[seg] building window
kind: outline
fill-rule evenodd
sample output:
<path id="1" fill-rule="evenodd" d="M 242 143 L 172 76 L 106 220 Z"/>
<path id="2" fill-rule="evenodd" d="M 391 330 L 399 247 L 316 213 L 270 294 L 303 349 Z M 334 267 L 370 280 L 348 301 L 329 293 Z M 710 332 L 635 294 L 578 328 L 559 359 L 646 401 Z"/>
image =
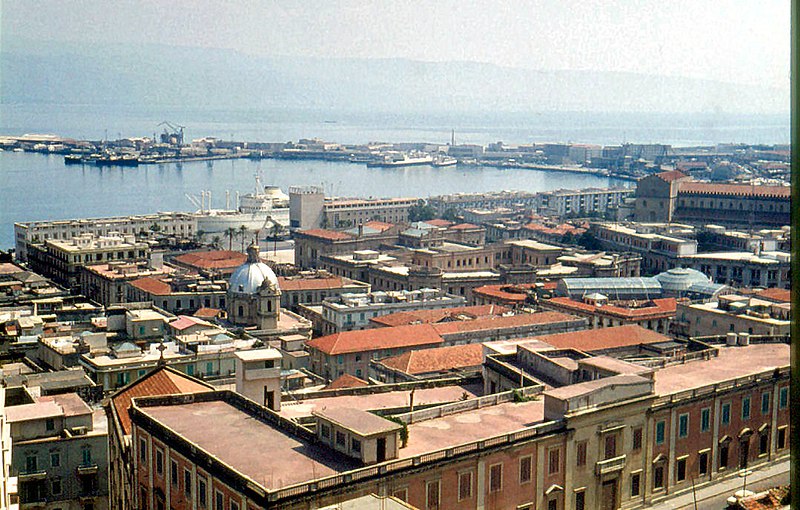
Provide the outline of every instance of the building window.
<path id="1" fill-rule="evenodd" d="M 170 475 L 171 479 L 171 483 L 174 487 L 178 487 L 179 483 L 178 474 L 178 465 L 176 461 L 172 460 L 171 461 L 171 470 Z"/>
<path id="2" fill-rule="evenodd" d="M 57 478 L 52 480 L 51 485 L 51 491 L 52 495 L 56 496 L 60 495 L 62 491 L 62 487 L 61 480 Z"/>
<path id="3" fill-rule="evenodd" d="M 710 430 L 710 408 L 705 408 L 701 410 L 701 432 L 706 432 Z"/>
<path id="4" fill-rule="evenodd" d="M 215 494 L 215 501 L 214 510 L 224 510 L 224 496 L 222 492 L 216 491 Z"/>
<path id="5" fill-rule="evenodd" d="M 663 489 L 664 485 L 664 469 L 663 465 L 659 465 L 655 467 L 653 474 L 653 483 L 654 489 Z"/>
<path id="6" fill-rule="evenodd" d="M 156 448 L 155 451 L 155 455 L 156 471 L 158 475 L 163 475 L 163 453 L 160 449 Z"/>
<path id="7" fill-rule="evenodd" d="M 140 439 L 140 460 L 142 464 L 146 464 L 147 456 L 147 443 L 146 439 Z"/>
<path id="8" fill-rule="evenodd" d="M 361 452 L 361 445 L 360 441 L 354 438 L 351 438 L 351 448 L 352 452 L 359 453 Z"/>
<path id="9" fill-rule="evenodd" d="M 560 448 L 553 448 L 548 451 L 548 474 L 554 474 L 560 472 Z"/>
<path id="10" fill-rule="evenodd" d="M 728 467 L 729 446 L 727 443 L 720 446 L 719 455 L 719 468 L 724 469 Z"/>
<path id="11" fill-rule="evenodd" d="M 440 482 L 441 481 L 437 480 L 426 482 L 426 510 L 440 510 Z"/>
<path id="12" fill-rule="evenodd" d="M 635 497 L 640 495 L 640 477 L 641 477 L 640 473 L 635 473 L 631 475 L 630 482 L 630 493 L 631 497 Z"/>
<path id="13" fill-rule="evenodd" d="M 708 452 L 700 452 L 698 460 L 698 473 L 702 476 L 708 474 Z"/>
<path id="14" fill-rule="evenodd" d="M 51 418 L 47 418 L 45 422 L 47 431 L 54 431 L 55 429 L 55 420 Z"/>
<path id="15" fill-rule="evenodd" d="M 190 470 L 186 469 L 184 471 L 184 493 L 187 498 L 190 498 L 192 494 L 192 474 Z"/>
<path id="16" fill-rule="evenodd" d="M 633 429 L 632 436 L 632 450 L 637 451 L 641 449 L 642 445 L 642 427 L 638 427 Z"/>
<path id="17" fill-rule="evenodd" d="M 532 479 L 532 456 L 526 456 L 519 459 L 519 483 L 522 484 L 530 482 Z"/>
<path id="18" fill-rule="evenodd" d="M 788 407 L 788 402 L 789 386 L 780 388 L 779 393 L 779 409 L 783 410 Z"/>
<path id="19" fill-rule="evenodd" d="M 340 431 L 336 431 L 336 444 L 341 446 L 345 446 L 345 434 Z"/>
<path id="20" fill-rule="evenodd" d="M 769 414 L 770 410 L 770 399 L 771 395 L 770 392 L 764 392 L 761 396 L 761 415 L 765 415 Z"/>
<path id="21" fill-rule="evenodd" d="M 60 453 L 56 452 L 50 454 L 50 461 L 51 467 L 59 467 L 60 465 Z"/>
<path id="22" fill-rule="evenodd" d="M 607 434 L 604 439 L 604 459 L 608 459 L 616 457 L 616 434 Z"/>
<path id="23" fill-rule="evenodd" d="M 392 491 L 391 495 L 396 498 L 404 502 L 408 502 L 408 489 L 407 487 L 403 487 L 401 488 L 397 488 Z"/>
<path id="24" fill-rule="evenodd" d="M 730 424 L 731 408 L 731 403 L 723 403 L 721 407 L 721 424 L 726 425 Z"/>
<path id="25" fill-rule="evenodd" d="M 769 448 L 769 432 L 767 428 L 759 434 L 759 455 L 767 455 Z"/>
<path id="26" fill-rule="evenodd" d="M 575 510 L 585 510 L 585 491 L 582 490 L 575 493 Z"/>
<path id="27" fill-rule="evenodd" d="M 587 455 L 587 443 L 588 442 L 584 441 L 577 444 L 576 449 L 576 465 L 580 467 L 586 465 Z"/>
<path id="28" fill-rule="evenodd" d="M 777 439 L 777 443 L 776 448 L 780 450 L 780 449 L 784 449 L 786 446 L 786 427 L 782 427 L 778 429 Z"/>
<path id="29" fill-rule="evenodd" d="M 239 510 L 239 503 L 234 501 L 230 501 L 230 510 Z"/>
<path id="30" fill-rule="evenodd" d="M 458 502 L 472 497 L 472 472 L 463 472 L 458 475 Z"/>
<path id="31" fill-rule="evenodd" d="M 676 479 L 678 482 L 686 480 L 686 458 L 682 458 L 677 460 L 676 467 Z"/>
<path id="32" fill-rule="evenodd" d="M 656 434 L 655 441 L 657 445 L 663 444 L 665 440 L 665 421 L 660 421 L 656 423 Z"/>
<path id="33" fill-rule="evenodd" d="M 550 499 L 552 500 L 548 500 L 548 510 L 558 510 L 558 500 L 556 499 Z"/>
<path id="34" fill-rule="evenodd" d="M 200 508 L 207 508 L 207 484 L 205 478 L 198 477 L 198 504 Z"/>
<path id="35" fill-rule="evenodd" d="M 321 433 L 322 437 L 327 438 L 331 437 L 330 436 L 330 428 L 327 424 L 322 424 L 321 427 Z"/>
<path id="36" fill-rule="evenodd" d="M 742 400 L 742 407 L 741 414 L 742 420 L 749 420 L 750 418 L 750 397 L 744 397 Z"/>
<path id="37" fill-rule="evenodd" d="M 679 424 L 678 436 L 681 438 L 685 438 L 688 436 L 689 420 L 689 413 L 685 413 L 680 415 L 678 420 Z"/>
<path id="38" fill-rule="evenodd" d="M 489 492 L 497 492 L 502 490 L 502 464 L 496 464 L 489 467 L 490 482 L 489 487 Z"/>

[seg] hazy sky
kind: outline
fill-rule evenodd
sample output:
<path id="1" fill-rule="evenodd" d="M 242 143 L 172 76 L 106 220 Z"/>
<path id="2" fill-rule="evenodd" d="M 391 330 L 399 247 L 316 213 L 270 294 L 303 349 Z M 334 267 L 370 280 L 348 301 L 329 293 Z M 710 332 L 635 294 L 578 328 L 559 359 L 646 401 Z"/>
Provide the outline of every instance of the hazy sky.
<path id="1" fill-rule="evenodd" d="M 41 40 L 105 43 L 149 43 L 234 49 L 260 55 L 387 58 L 405 58 L 429 61 L 463 60 L 537 69 L 606 70 L 695 77 L 789 89 L 790 0 L 737 1 L 733 0 L 571 1 L 389 1 L 381 2 L 347 1 L 294 2 L 282 1 L 74 1 L 52 0 L 30 1 L 2 0 L 2 43 Z"/>

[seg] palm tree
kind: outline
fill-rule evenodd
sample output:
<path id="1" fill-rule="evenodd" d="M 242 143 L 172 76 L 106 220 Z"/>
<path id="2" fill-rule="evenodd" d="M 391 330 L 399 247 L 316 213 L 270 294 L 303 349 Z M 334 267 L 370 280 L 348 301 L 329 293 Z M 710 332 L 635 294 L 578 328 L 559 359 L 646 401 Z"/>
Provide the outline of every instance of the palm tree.
<path id="1" fill-rule="evenodd" d="M 274 222 L 270 230 L 273 241 L 273 253 L 276 254 L 277 250 L 277 245 L 278 237 L 283 227 L 278 223 Z"/>
<path id="2" fill-rule="evenodd" d="M 207 233 L 203 230 L 201 229 L 196 232 L 196 239 L 198 244 L 202 244 L 203 242 L 204 237 L 206 234 Z"/>
<path id="3" fill-rule="evenodd" d="M 246 234 L 248 229 L 245 225 L 241 225 L 238 230 L 240 235 L 241 235 L 241 251 L 244 252 L 245 250 L 245 246 Z"/>
<path id="4" fill-rule="evenodd" d="M 234 227 L 230 227 L 225 230 L 225 235 L 227 235 L 229 239 L 229 251 L 233 250 L 232 249 L 232 240 L 234 236 L 235 236 L 237 231 Z"/>
<path id="5" fill-rule="evenodd" d="M 221 240 L 220 236 L 216 235 L 218 236 L 214 236 L 212 240 L 212 246 L 217 249 L 219 249 Z"/>

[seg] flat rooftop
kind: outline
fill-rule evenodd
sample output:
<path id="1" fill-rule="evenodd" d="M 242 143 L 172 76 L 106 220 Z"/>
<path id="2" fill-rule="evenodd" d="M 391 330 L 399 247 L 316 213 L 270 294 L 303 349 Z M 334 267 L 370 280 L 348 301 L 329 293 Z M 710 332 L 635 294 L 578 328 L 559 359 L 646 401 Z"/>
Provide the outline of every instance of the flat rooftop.
<path id="1" fill-rule="evenodd" d="M 790 346 L 786 344 L 757 344 L 748 346 L 720 347 L 718 356 L 707 360 L 698 360 L 679 365 L 669 366 L 655 371 L 655 392 L 659 397 L 764 372 L 780 367 L 788 367 L 790 363 Z"/>
<path id="2" fill-rule="evenodd" d="M 409 406 L 410 390 L 360 395 L 349 395 L 308 399 L 296 402 L 282 402 L 280 414 L 286 418 L 300 418 L 312 416 L 312 411 L 320 411 L 324 408 L 353 408 L 368 411 L 402 408 Z M 469 398 L 476 398 L 482 394 L 482 384 L 474 384 L 470 385 L 448 386 L 436 388 L 417 389 L 414 394 L 414 403 L 415 407 L 453 402 L 461 399 L 465 392 Z"/>
<path id="3" fill-rule="evenodd" d="M 190 404 L 144 407 L 141 411 L 211 455 L 268 489 L 273 490 L 314 479 L 333 475 L 357 468 L 360 464 L 327 448 L 308 444 L 272 426 L 255 419 L 250 415 L 223 401 L 195 402 Z M 254 452 L 279 452 L 279 455 L 254 455 Z M 198 428 L 197 423 L 204 423 Z"/>
<path id="4" fill-rule="evenodd" d="M 420 454 L 513 432 L 536 424 L 544 420 L 544 399 L 519 403 L 509 402 L 432 419 L 408 425 L 409 438 L 407 447 L 399 450 L 399 458 L 408 458 Z"/>

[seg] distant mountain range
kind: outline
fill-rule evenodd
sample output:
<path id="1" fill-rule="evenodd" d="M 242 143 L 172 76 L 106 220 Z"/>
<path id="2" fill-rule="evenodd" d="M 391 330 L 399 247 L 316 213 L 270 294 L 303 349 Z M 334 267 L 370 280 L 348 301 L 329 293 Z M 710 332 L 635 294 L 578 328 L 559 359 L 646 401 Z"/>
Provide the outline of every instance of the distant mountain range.
<path id="1" fill-rule="evenodd" d="M 631 73 L 580 71 L 540 71 L 469 62 L 432 63 L 400 59 L 344 59 L 260 57 L 229 50 L 150 45 L 130 46 L 119 45 L 101 46 L 39 42 L 4 44 L 0 56 L 0 102 L 7 103 L 180 106 L 218 108 L 305 108 L 358 111 L 431 112 L 539 112 L 558 111 L 631 112 L 784 113 L 789 111 L 789 91 L 778 89 L 676 77 L 643 75 Z"/>

